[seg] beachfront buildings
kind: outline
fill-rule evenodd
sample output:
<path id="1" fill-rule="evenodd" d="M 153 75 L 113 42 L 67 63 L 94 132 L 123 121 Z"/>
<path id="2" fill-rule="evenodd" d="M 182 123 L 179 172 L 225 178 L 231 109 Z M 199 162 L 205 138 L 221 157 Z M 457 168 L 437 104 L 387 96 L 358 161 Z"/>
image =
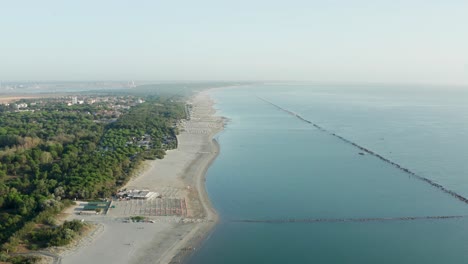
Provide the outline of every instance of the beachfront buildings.
<path id="1" fill-rule="evenodd" d="M 161 197 L 161 195 L 159 193 L 150 191 L 148 190 L 142 190 L 133 189 L 129 190 L 123 190 L 118 192 L 116 196 L 120 199 L 139 199 L 146 200 L 154 198 Z"/>

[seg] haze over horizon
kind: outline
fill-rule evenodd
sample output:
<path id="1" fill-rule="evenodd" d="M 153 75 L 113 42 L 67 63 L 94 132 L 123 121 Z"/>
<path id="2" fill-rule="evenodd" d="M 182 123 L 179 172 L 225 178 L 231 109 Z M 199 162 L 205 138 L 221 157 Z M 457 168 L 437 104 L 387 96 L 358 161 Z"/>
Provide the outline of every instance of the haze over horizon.
<path id="1" fill-rule="evenodd" d="M 211 0 L 176 2 L 148 1 L 131 2 L 123 1 L 53 1 L 2 2 L 2 15 L 0 19 L 0 80 L 249 80 L 288 80 L 330 82 L 373 82 L 396 83 L 468 84 L 468 35 L 465 28 L 468 23 L 468 1 L 372 1 L 368 0 L 344 1 L 247 1 L 225 2 Z"/>

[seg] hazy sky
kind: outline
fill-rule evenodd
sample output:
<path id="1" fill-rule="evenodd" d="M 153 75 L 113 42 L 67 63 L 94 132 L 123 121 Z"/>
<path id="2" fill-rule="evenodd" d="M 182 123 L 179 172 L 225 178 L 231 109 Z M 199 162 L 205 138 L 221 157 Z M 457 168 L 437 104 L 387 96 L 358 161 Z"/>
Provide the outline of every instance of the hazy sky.
<path id="1" fill-rule="evenodd" d="M 0 80 L 74 80 L 95 79 L 198 80 L 299 80 L 351 82 L 411 82 L 468 84 L 468 0 L 463 0 L 387 0 L 298 1 L 248 0 L 225 1 L 221 0 L 160 1 L 156 0 L 141 1 L 97 0 L 13 1 L 0 0 Z"/>

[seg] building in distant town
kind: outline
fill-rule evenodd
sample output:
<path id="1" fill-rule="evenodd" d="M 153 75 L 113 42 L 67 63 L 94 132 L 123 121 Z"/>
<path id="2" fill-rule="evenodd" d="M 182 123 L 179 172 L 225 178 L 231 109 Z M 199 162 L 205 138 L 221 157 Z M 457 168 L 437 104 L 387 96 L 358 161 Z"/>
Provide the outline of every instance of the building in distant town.
<path id="1" fill-rule="evenodd" d="M 26 103 L 20 103 L 16 105 L 17 109 L 26 108 L 28 107 L 28 104 Z"/>

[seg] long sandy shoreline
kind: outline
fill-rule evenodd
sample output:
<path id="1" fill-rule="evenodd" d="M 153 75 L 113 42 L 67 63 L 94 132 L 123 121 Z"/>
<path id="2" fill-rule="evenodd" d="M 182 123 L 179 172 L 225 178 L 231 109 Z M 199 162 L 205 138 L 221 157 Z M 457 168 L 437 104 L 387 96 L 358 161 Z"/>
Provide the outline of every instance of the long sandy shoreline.
<path id="1" fill-rule="evenodd" d="M 61 263 L 176 263 L 186 260 L 213 229 L 218 220 L 218 215 L 212 206 L 205 188 L 205 179 L 207 170 L 219 154 L 219 145 L 213 137 L 224 128 L 223 118 L 215 115 L 214 102 L 209 95 L 209 89 L 195 94 L 187 103 L 192 104 L 191 119 L 181 122 L 178 138 L 179 144 L 177 149 L 168 151 L 164 159 L 147 162 L 145 170 L 127 183 L 126 188 L 145 188 L 156 191 L 170 189 L 187 202 L 187 217 L 161 216 L 147 217 L 156 223 L 126 223 L 122 220 L 129 217 L 121 214 L 118 208 L 111 209 L 106 216 L 78 216 L 72 213 L 69 218 L 82 219 L 97 224 L 102 227 L 102 231 L 91 238 L 83 238 L 87 243 L 79 243 L 78 247 L 61 254 Z"/>

